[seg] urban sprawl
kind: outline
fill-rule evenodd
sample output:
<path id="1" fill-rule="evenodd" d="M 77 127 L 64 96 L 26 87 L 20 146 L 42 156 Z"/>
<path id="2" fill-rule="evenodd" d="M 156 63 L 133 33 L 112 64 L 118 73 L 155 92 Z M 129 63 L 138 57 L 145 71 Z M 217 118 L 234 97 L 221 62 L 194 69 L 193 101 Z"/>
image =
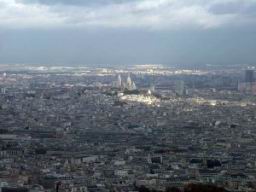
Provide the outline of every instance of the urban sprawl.
<path id="1" fill-rule="evenodd" d="M 168 68 L 160 65 L 141 65 L 124 68 L 48 67 L 23 67 L 16 69 L 0 68 L 0 185 L 1 191 L 48 192 L 54 191 L 63 192 L 120 192 L 149 191 L 184 190 L 184 186 L 191 184 L 202 184 L 213 185 L 227 191 L 256 191 L 256 85 L 254 77 L 254 69 L 245 67 L 219 69 L 215 68 L 193 70 L 189 69 Z"/>

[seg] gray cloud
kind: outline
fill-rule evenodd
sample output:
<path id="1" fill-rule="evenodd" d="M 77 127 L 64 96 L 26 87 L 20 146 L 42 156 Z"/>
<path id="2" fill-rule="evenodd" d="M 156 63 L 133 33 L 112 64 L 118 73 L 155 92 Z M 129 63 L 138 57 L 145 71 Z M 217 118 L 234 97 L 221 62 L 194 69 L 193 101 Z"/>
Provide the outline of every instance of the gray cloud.
<path id="1" fill-rule="evenodd" d="M 19 0 L 19 2 L 26 3 L 32 3 L 48 5 L 66 5 L 83 6 L 99 5 L 103 6 L 102 5 L 114 4 L 118 4 L 123 3 L 128 1 L 126 0 Z M 135 0 L 129 0 L 129 2 L 133 1 L 137 1 Z"/>
<path id="2" fill-rule="evenodd" d="M 211 6 L 210 5 L 209 11 L 215 14 L 241 14 L 250 15 L 254 15 L 256 11 L 256 1 L 243 1 L 235 0 L 237 1 L 225 2 L 226 1 L 222 2 L 216 3 Z"/>
<path id="3" fill-rule="evenodd" d="M 127 28 L 144 28 L 158 30 L 188 28 L 199 28 L 201 29 L 216 28 L 224 26 L 245 24 L 255 24 L 256 17 L 254 12 L 255 8 L 255 0 L 213 0 L 209 1 L 201 0 L 129 0 L 0 0 L 2 6 L 0 14 L 0 26 L 11 28 L 49 28 L 72 27 L 96 27 Z"/>
<path id="4" fill-rule="evenodd" d="M 78 64 L 94 65 L 101 64 L 144 64 L 148 63 L 173 64 L 202 64 L 206 63 L 221 64 L 245 63 L 252 64 L 256 61 L 256 14 L 256 0 L 250 0 L 123 0 L 52 0 L 0 0 L 0 63 L 59 64 L 73 65 Z"/>

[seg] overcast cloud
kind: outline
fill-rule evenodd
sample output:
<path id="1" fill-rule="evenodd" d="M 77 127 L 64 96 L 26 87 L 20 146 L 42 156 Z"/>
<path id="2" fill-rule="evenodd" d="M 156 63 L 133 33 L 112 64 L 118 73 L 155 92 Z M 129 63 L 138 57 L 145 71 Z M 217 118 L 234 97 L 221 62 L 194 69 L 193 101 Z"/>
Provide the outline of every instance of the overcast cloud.
<path id="1" fill-rule="evenodd" d="M 175 29 L 191 27 L 204 29 L 221 27 L 227 25 L 234 25 L 255 24 L 256 16 L 256 0 L 165 0 L 0 0 L 0 25 L 4 27 L 15 28 L 47 28 L 70 27 L 107 27 L 118 28 L 122 27 L 131 28 L 146 28 L 160 30 L 169 29 Z"/>
<path id="2" fill-rule="evenodd" d="M 256 64 L 256 0 L 0 0 L 0 63 L 47 64 L 64 64 L 68 65 L 81 64 L 87 65 L 106 64 L 113 65 L 128 64 L 163 63 L 168 65 L 175 64 L 204 64 L 208 63 L 219 64 Z"/>

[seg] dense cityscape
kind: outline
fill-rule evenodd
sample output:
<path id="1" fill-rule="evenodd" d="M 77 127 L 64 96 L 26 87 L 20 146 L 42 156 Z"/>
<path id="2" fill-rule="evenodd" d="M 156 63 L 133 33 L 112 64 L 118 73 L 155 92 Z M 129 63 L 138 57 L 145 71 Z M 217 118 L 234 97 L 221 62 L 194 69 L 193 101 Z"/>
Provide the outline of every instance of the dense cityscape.
<path id="1" fill-rule="evenodd" d="M 211 67 L 194 70 L 166 67 L 159 65 L 140 65 L 131 67 L 121 68 L 54 67 L 32 67 L 26 66 L 9 68 L 2 66 L 0 74 L 0 148 L 0 185 L 1 191 L 48 192 L 54 191 L 63 192 L 115 192 L 150 191 L 184 191 L 184 187 L 190 184 L 204 184 L 218 187 L 225 191 L 256 191 L 256 132 L 255 128 L 256 116 L 256 85 L 254 75 L 254 68 L 242 67 L 228 67 L 219 69 Z"/>

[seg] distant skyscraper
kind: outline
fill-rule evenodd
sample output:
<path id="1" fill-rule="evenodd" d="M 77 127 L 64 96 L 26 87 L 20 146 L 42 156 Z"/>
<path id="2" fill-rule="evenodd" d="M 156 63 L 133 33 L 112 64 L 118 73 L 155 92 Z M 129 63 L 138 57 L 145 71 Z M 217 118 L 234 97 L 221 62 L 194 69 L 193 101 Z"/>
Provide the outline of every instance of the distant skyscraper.
<path id="1" fill-rule="evenodd" d="M 245 81 L 246 83 L 250 83 L 254 82 L 254 70 L 246 70 L 245 73 Z"/>
<path id="2" fill-rule="evenodd" d="M 249 69 L 245 71 L 245 74 L 244 81 L 239 83 L 238 85 L 238 89 L 240 92 L 249 93 L 247 94 L 252 94 L 256 95 L 256 83 L 254 77 L 254 70 Z"/>

